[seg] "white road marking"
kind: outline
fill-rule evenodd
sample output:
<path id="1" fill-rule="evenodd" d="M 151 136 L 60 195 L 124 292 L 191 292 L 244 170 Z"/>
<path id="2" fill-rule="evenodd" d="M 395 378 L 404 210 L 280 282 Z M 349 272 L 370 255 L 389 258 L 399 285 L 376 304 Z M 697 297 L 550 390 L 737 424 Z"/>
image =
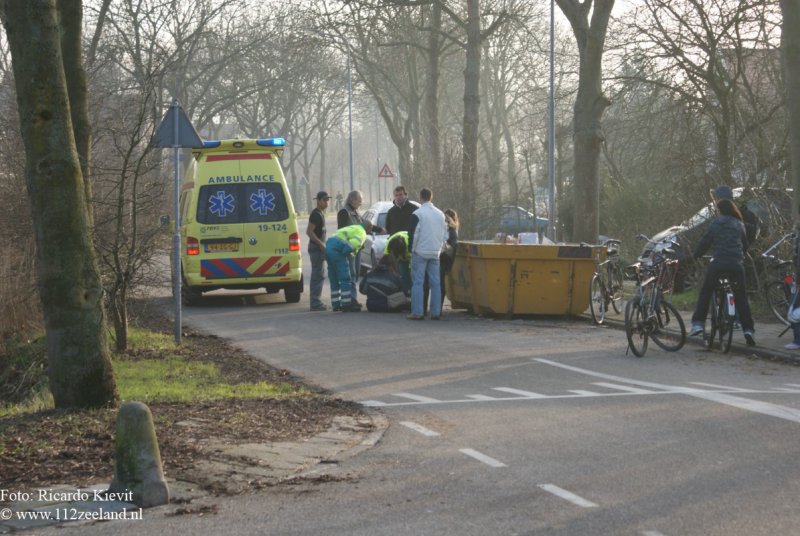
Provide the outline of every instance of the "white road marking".
<path id="1" fill-rule="evenodd" d="M 640 534 L 642 534 L 642 536 L 666 536 L 662 533 L 657 531 L 644 531 Z"/>
<path id="2" fill-rule="evenodd" d="M 586 508 L 598 507 L 598 505 L 564 489 L 552 484 L 541 484 L 537 486 L 548 492 L 579 506 Z"/>
<path id="3" fill-rule="evenodd" d="M 393 393 L 393 395 L 398 397 L 407 398 L 418 402 L 431 403 L 438 403 L 442 401 L 436 399 L 424 396 L 407 393 Z"/>
<path id="4" fill-rule="evenodd" d="M 491 388 L 497 391 L 504 392 L 517 395 L 528 398 L 547 398 L 547 395 L 542 394 L 528 391 L 504 387 Z"/>
<path id="5" fill-rule="evenodd" d="M 626 392 L 636 394 L 653 394 L 653 391 L 645 390 L 622 385 L 601 382 L 597 382 L 592 385 L 595 385 L 608 388 Z"/>
<path id="6" fill-rule="evenodd" d="M 725 390 L 729 391 L 733 391 L 746 392 L 747 390 L 745 389 L 716 384 L 711 383 L 699 382 L 690 382 L 694 385 L 699 385 L 703 386 L 716 388 Z"/>
<path id="7" fill-rule="evenodd" d="M 408 428 L 428 437 L 432 437 L 439 436 L 440 434 L 423 426 L 413 422 L 409 421 L 403 421 L 399 423 Z"/>
<path id="8" fill-rule="evenodd" d="M 472 449 L 459 449 L 460 452 L 494 468 L 500 468 L 507 467 L 507 465 L 499 461 L 481 453 Z"/>
<path id="9" fill-rule="evenodd" d="M 693 388 L 679 387 L 631 379 L 597 372 L 544 359 L 534 358 L 537 362 L 595 377 L 657 389 L 668 392 L 679 393 L 751 411 L 800 423 L 800 410 L 783 406 L 748 399 L 722 393 L 705 391 Z"/>
<path id="10" fill-rule="evenodd" d="M 466 395 L 468 399 L 469 398 L 476 401 L 495 401 L 502 400 L 502 399 L 485 395 L 479 394 L 475 394 L 473 395 Z"/>
<path id="11" fill-rule="evenodd" d="M 367 400 L 359 402 L 364 406 L 371 407 L 378 407 L 387 405 L 387 404 L 381 401 L 373 400 Z"/>
<path id="12" fill-rule="evenodd" d="M 569 392 L 582 396 L 601 396 L 601 393 L 591 391 L 583 390 L 570 390 Z"/>

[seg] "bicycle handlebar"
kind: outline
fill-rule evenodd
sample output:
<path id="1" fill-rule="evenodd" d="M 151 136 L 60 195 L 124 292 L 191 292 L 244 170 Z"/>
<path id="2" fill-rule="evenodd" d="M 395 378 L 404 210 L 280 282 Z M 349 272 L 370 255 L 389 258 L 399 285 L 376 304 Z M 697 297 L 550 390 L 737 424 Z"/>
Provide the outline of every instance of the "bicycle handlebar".
<path id="1" fill-rule="evenodd" d="M 787 240 L 795 238 L 795 232 L 786 234 L 777 241 L 761 254 L 761 258 L 775 258 L 771 256 L 771 252 Z"/>

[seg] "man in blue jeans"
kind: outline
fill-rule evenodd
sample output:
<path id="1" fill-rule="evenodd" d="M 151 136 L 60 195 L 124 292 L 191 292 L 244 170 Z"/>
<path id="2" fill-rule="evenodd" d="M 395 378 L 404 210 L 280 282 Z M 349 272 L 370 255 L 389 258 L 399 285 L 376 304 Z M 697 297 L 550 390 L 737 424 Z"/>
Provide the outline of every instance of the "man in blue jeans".
<path id="1" fill-rule="evenodd" d="M 411 320 L 424 320 L 423 307 L 423 290 L 426 277 L 430 288 L 430 320 L 439 320 L 441 316 L 441 295 L 439 255 L 447 238 L 447 228 L 444 213 L 432 204 L 432 191 L 426 188 L 420 191 L 420 198 L 421 206 L 411 216 L 411 228 L 408 234 L 408 246 L 411 253 L 411 266 L 412 288 L 411 298 L 412 313 L 406 317 Z"/>

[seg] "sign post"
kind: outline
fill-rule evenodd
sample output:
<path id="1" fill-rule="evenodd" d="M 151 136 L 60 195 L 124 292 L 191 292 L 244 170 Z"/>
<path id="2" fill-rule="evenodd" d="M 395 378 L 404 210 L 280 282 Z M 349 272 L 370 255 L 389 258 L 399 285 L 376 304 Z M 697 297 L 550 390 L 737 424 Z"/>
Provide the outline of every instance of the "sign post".
<path id="1" fill-rule="evenodd" d="M 172 104 L 159 125 L 153 138 L 152 145 L 159 148 L 174 148 L 174 198 L 173 209 L 174 213 L 173 258 L 173 292 L 175 304 L 175 338 L 176 344 L 180 344 L 181 340 L 182 320 L 181 313 L 181 271 L 180 248 L 181 244 L 180 221 L 180 148 L 202 148 L 204 143 L 179 104 L 177 99 L 173 99 Z"/>

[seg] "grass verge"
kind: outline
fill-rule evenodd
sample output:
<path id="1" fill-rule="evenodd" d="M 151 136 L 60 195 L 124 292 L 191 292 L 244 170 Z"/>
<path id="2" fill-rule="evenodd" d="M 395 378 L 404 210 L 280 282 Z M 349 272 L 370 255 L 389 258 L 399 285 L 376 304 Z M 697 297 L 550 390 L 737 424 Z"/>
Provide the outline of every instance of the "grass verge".
<path id="1" fill-rule="evenodd" d="M 135 400 L 147 403 L 164 402 L 192 403 L 234 398 L 278 398 L 313 394 L 308 389 L 284 382 L 251 381 L 223 369 L 219 362 L 211 359 L 204 361 L 191 356 L 193 352 L 175 344 L 171 334 L 140 328 L 130 328 L 129 333 L 129 350 L 112 355 L 112 363 L 121 401 Z M 46 348 L 43 336 L 6 345 L 13 353 L 6 357 L 11 365 L 2 378 L 2 392 L 9 394 L 3 397 L 0 417 L 24 414 L 53 408 L 53 399 L 46 384 Z"/>
<path id="2" fill-rule="evenodd" d="M 316 392 L 291 377 L 287 371 L 270 367 L 216 337 L 187 332 L 180 347 L 173 343 L 172 334 L 159 331 L 166 323 L 163 318 L 151 317 L 144 326 L 131 329 L 129 350 L 114 355 L 112 360 L 122 400 L 139 400 L 147 403 L 152 412 L 165 472 L 169 477 L 210 485 L 205 475 L 198 473 L 198 462 L 216 455 L 214 445 L 291 441 L 310 437 L 329 428 L 335 417 L 362 415 L 357 405 Z M 116 408 L 66 411 L 54 409 L 44 378 L 42 390 L 26 392 L 27 396 L 3 401 L 5 408 L 0 411 L 0 487 L 17 490 L 60 484 L 83 486 L 111 481 L 115 434 Z M 44 362 L 44 340 L 32 339 L 19 344 L 20 351 L 0 357 L 14 362 L 21 371 L 24 363 Z"/>

